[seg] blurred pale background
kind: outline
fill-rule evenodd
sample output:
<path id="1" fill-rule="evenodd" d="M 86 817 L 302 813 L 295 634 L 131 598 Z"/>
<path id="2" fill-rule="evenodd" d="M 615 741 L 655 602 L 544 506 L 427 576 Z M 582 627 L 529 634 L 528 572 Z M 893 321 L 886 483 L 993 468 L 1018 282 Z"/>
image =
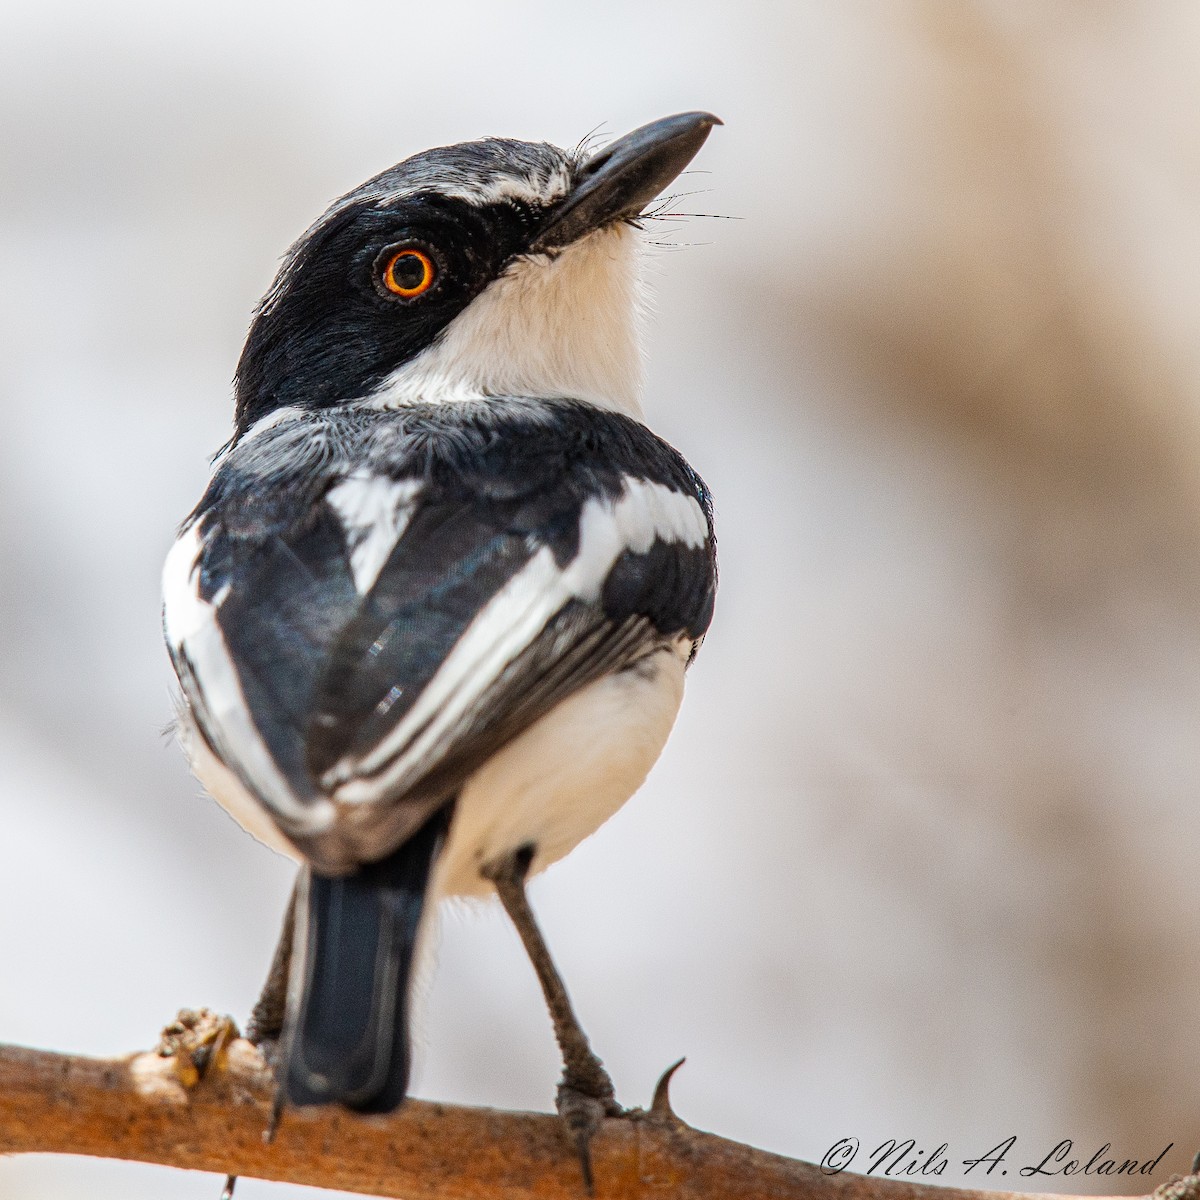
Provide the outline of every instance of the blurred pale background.
<path id="1" fill-rule="evenodd" d="M 269 960 L 292 869 L 244 836 L 199 791 L 164 738 L 170 674 L 158 634 L 158 572 L 175 524 L 195 501 L 230 423 L 230 377 L 249 314 L 285 247 L 337 193 L 421 147 L 492 133 L 573 144 L 596 125 L 612 135 L 678 109 L 705 107 L 723 116 L 678 207 L 742 218 L 678 222 L 649 263 L 659 302 L 649 334 L 649 419 L 697 465 L 716 493 L 724 573 L 717 618 L 665 759 L 634 803 L 534 888 L 534 899 L 587 1027 L 627 1103 L 647 1103 L 657 1073 L 686 1053 L 673 1095 L 688 1121 L 785 1153 L 818 1158 L 840 1137 L 948 1142 L 951 1168 L 1016 1134 L 1010 1168 L 1037 1160 L 1060 1139 L 1142 1159 L 1175 1142 L 1152 1186 L 1184 1167 L 1200 1140 L 1200 78 L 1200 7 L 1188 1 L 681 4 L 111 3 L 7 3 L 0 19 L 0 1040 L 105 1054 L 147 1046 L 178 1006 L 206 1004 L 245 1017 Z M 417 1093 L 461 1102 L 548 1108 L 557 1076 L 554 1047 L 531 972 L 498 912 L 446 914 L 440 969 L 426 1005 Z M 66 1158 L 0 1160 L 3 1200 L 216 1197 L 219 1179 L 148 1167 Z M 241 1200 L 317 1194 L 243 1180 Z M 1041 1190 L 1119 1190 L 1120 1182 L 1054 1179 Z"/>

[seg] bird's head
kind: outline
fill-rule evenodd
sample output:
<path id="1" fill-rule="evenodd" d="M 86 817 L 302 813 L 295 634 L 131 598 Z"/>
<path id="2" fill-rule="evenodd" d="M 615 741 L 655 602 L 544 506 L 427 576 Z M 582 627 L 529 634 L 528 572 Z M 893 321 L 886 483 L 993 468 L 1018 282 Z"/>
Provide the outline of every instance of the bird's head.
<path id="1" fill-rule="evenodd" d="M 283 408 L 315 409 L 365 401 L 382 407 L 503 396 L 571 398 L 637 414 L 640 388 L 638 218 L 695 156 L 718 118 L 695 111 L 654 121 L 591 155 L 542 144 L 493 138 L 433 149 L 409 158 L 337 200 L 291 249 L 256 314 L 237 369 L 237 437 Z"/>

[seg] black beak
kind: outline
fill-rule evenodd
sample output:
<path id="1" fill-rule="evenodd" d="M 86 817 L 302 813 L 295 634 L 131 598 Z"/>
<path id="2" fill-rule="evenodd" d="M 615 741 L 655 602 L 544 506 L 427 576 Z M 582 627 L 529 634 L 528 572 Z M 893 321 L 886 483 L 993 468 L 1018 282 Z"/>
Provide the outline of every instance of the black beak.
<path id="1" fill-rule="evenodd" d="M 564 247 L 586 233 L 617 221 L 634 219 L 685 169 L 704 143 L 713 126 L 723 124 L 717 117 L 705 112 L 689 112 L 664 118 L 639 128 L 601 150 L 582 166 L 576 186 L 550 216 L 531 248 L 536 252 Z"/>

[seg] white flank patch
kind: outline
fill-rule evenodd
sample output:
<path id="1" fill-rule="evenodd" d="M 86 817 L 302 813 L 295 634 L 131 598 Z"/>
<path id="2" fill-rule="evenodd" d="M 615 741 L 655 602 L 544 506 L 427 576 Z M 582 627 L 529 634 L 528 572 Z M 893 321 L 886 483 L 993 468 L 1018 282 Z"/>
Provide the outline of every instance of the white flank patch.
<path id="1" fill-rule="evenodd" d="M 454 318 L 432 346 L 393 372 L 368 400 L 383 409 L 421 402 L 450 402 L 502 396 L 574 399 L 639 417 L 641 413 L 642 360 L 640 342 L 641 289 L 638 233 L 626 224 L 618 224 L 590 233 L 554 256 L 540 255 L 519 259 Z"/>
<path id="2" fill-rule="evenodd" d="M 491 683 L 537 636 L 557 611 L 573 598 L 596 602 L 615 563 L 625 550 L 643 554 L 658 540 L 699 548 L 707 538 L 707 522 L 697 499 L 660 484 L 627 477 L 623 494 L 615 501 L 590 499 L 581 511 L 578 554 L 560 570 L 549 547 L 542 547 L 477 615 L 402 721 L 363 759 L 344 759 L 321 781 L 340 801 L 362 802 L 397 793 L 408 773 L 419 771 L 422 761 L 452 732 Z M 391 760 L 391 766 L 378 778 L 366 780 L 355 776 L 379 771 Z"/>
<path id="3" fill-rule="evenodd" d="M 345 529 L 350 550 L 350 564 L 357 591 L 363 595 L 370 590 L 412 516 L 415 498 L 421 489 L 421 482 L 416 479 L 397 481 L 362 471 L 357 471 L 349 475 L 328 492 L 327 500 L 334 508 Z"/>
<path id="4" fill-rule="evenodd" d="M 163 574 L 164 624 L 167 639 L 176 651 L 185 654 L 193 669 L 195 692 L 188 690 L 192 681 L 182 681 L 190 704 L 215 742 L 219 758 L 250 781 L 268 807 L 295 820 L 302 820 L 313 832 L 332 823 L 333 805 L 306 806 L 298 802 L 253 723 L 236 671 L 216 618 L 217 610 L 228 594 L 228 585 L 207 602 L 199 593 L 199 559 L 204 547 L 198 521 L 183 532 L 167 556 Z"/>
<path id="5" fill-rule="evenodd" d="M 533 844 L 536 849 L 529 873 L 535 874 L 567 853 L 602 824 L 639 788 L 663 748 L 675 719 L 684 689 L 684 664 L 691 642 L 684 638 L 685 647 L 664 649 L 641 669 L 608 675 L 575 692 L 485 762 L 466 782 L 456 804 L 447 842 L 437 865 L 434 881 L 435 895 L 491 895 L 493 886 L 482 876 L 480 867 L 497 862 L 517 847 Z"/>

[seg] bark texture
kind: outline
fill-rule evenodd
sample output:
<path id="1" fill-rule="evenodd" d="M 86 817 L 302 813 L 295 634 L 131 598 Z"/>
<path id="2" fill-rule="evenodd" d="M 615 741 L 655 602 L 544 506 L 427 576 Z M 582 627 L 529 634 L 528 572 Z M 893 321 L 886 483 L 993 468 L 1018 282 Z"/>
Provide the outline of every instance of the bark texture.
<path id="1" fill-rule="evenodd" d="M 556 1116 L 413 1102 L 389 1117 L 360 1117 L 331 1107 L 285 1112 L 272 1143 L 263 1138 L 272 1110 L 272 1078 L 259 1052 L 228 1023 L 204 1018 L 169 1027 L 158 1051 L 104 1060 L 0 1045 L 0 1153 L 45 1152 L 101 1156 L 415 1200 L 574 1200 L 584 1195 L 578 1162 Z M 679 1200 L 769 1197 L 827 1200 L 1005 1200 L 1014 1193 L 966 1191 L 850 1174 L 827 1175 L 818 1166 L 761 1151 L 692 1128 L 673 1116 L 661 1085 L 650 1111 L 605 1121 L 592 1146 L 597 1198 L 670 1197 Z M 1200 1200 L 1193 1177 L 1166 1186 L 1185 1189 L 1175 1200 Z"/>

